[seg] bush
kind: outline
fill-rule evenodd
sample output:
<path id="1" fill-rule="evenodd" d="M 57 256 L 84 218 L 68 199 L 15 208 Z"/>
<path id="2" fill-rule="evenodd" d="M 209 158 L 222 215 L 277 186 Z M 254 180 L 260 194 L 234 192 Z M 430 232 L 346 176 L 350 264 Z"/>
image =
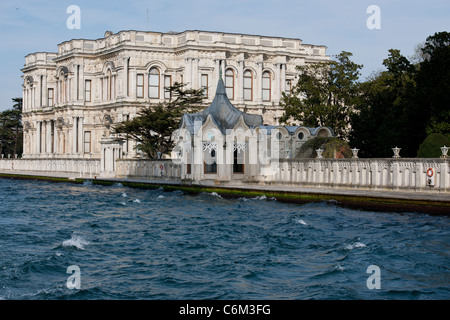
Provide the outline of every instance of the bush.
<path id="1" fill-rule="evenodd" d="M 442 134 L 438 133 L 434 133 L 427 136 L 427 137 L 420 146 L 416 157 L 423 158 L 439 158 L 442 154 L 440 148 L 445 145 L 450 147 L 450 140 Z"/>
<path id="2" fill-rule="evenodd" d="M 322 154 L 323 158 L 351 158 L 352 154 L 350 146 L 345 142 L 336 138 L 330 137 L 318 137 L 305 142 L 302 146 L 296 156 L 296 158 L 313 158 L 318 157 L 315 150 L 320 148 L 320 149 L 324 150 Z"/>

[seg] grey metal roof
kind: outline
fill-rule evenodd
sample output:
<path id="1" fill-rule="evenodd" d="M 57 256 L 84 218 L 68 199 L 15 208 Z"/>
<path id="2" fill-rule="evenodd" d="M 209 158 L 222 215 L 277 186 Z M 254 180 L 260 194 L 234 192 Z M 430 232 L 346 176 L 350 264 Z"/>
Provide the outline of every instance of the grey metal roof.
<path id="1" fill-rule="evenodd" d="M 220 77 L 218 83 L 215 97 L 210 106 L 200 112 L 189 114 L 183 114 L 181 121 L 181 126 L 185 125 L 186 129 L 193 135 L 197 132 L 198 128 L 194 128 L 195 121 L 201 121 L 202 125 L 204 124 L 208 116 L 211 115 L 211 119 L 222 133 L 225 134 L 227 129 L 233 129 L 239 120 L 240 117 L 243 116 L 243 120 L 248 127 L 253 128 L 256 126 L 262 125 L 263 119 L 261 115 L 247 114 L 237 109 L 228 99 L 222 77 Z"/>

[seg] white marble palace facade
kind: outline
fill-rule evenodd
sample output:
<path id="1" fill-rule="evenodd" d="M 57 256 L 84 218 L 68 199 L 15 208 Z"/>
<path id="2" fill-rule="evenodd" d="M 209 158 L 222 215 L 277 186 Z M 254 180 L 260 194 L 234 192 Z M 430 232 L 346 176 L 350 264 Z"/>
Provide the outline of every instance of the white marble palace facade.
<path id="1" fill-rule="evenodd" d="M 276 125 L 283 112 L 279 105 L 283 92 L 289 93 L 296 76 L 296 66 L 329 60 L 325 46 L 305 44 L 299 39 L 191 30 L 178 33 L 164 33 L 137 31 L 106 32 L 103 38 L 94 40 L 76 39 L 59 43 L 57 53 L 38 52 L 27 55 L 23 70 L 23 96 L 24 158 L 100 158 L 100 139 L 109 136 L 114 124 L 135 116 L 140 108 L 164 101 L 167 97 L 164 88 L 175 82 L 183 82 L 194 88 L 204 88 L 205 98 L 205 107 L 212 102 L 221 70 L 228 98 L 241 111 L 262 116 L 265 125 Z M 123 158 L 135 157 L 132 140 L 123 145 Z"/>

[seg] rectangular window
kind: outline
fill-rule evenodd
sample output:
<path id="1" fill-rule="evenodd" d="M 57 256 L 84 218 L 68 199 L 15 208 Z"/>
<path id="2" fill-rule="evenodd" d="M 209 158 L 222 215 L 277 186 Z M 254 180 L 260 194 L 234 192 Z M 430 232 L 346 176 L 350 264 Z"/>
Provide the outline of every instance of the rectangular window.
<path id="1" fill-rule="evenodd" d="M 233 100 L 234 98 L 234 73 L 231 69 L 227 69 L 225 73 L 225 83 L 226 93 L 229 100 Z"/>
<path id="2" fill-rule="evenodd" d="M 168 75 L 167 75 L 165 76 L 164 77 L 164 97 L 165 99 L 169 99 L 171 98 L 171 94 L 168 89 L 172 86 L 172 76 Z"/>
<path id="3" fill-rule="evenodd" d="M 290 96 L 291 95 L 292 85 L 292 80 L 286 80 L 285 87 L 285 91 L 286 95 Z"/>
<path id="4" fill-rule="evenodd" d="M 245 73 L 244 75 L 244 81 L 243 85 L 244 93 L 244 100 L 249 101 L 253 100 L 252 99 L 252 78 L 251 73 L 248 77 Z"/>
<path id="5" fill-rule="evenodd" d="M 52 88 L 48 88 L 48 106 L 53 106 L 54 102 L 54 89 Z"/>
<path id="6" fill-rule="evenodd" d="M 85 80 L 85 102 L 90 102 L 91 100 L 91 80 Z"/>
<path id="7" fill-rule="evenodd" d="M 90 153 L 91 151 L 91 132 L 89 131 L 85 131 L 84 134 L 84 153 Z"/>
<path id="8" fill-rule="evenodd" d="M 143 98 L 144 96 L 144 75 L 142 74 L 137 74 L 136 85 L 136 92 L 137 98 Z"/>
<path id="9" fill-rule="evenodd" d="M 244 151 L 240 150 L 238 152 L 237 148 L 234 152 L 233 172 L 234 173 L 244 173 Z"/>
<path id="10" fill-rule="evenodd" d="M 262 91 L 263 101 L 270 101 L 271 99 L 271 83 L 270 76 L 266 71 L 263 75 L 262 82 Z"/>
<path id="11" fill-rule="evenodd" d="M 210 151 L 206 150 L 205 153 L 204 172 L 206 174 L 213 174 L 217 173 L 216 150 L 212 150 Z"/>
<path id="12" fill-rule="evenodd" d="M 208 75 L 206 74 L 202 74 L 201 77 L 201 87 L 203 94 L 204 97 L 207 98 L 208 98 Z"/>

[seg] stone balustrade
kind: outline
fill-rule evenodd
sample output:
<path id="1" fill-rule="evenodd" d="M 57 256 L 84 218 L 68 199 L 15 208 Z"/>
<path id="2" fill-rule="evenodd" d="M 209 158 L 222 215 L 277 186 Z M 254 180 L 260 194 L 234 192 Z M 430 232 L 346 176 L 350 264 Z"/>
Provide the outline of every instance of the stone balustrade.
<path id="1" fill-rule="evenodd" d="M 5 158 L 0 160 L 0 170 L 5 172 L 8 171 L 15 172 L 29 172 L 56 173 L 67 173 L 82 176 L 87 176 L 91 177 L 98 176 L 100 172 L 100 159 L 25 159 L 21 159 Z"/>
<path id="2" fill-rule="evenodd" d="M 350 188 L 362 190 L 424 191 L 442 193 L 450 193 L 450 159 L 429 159 L 407 158 L 393 159 L 358 159 L 280 159 L 278 166 L 261 166 L 258 175 L 248 176 L 242 180 L 229 180 L 229 184 L 246 184 L 298 186 L 328 188 Z M 26 159 L 4 158 L 0 160 L 0 170 L 4 172 L 14 171 L 56 173 L 73 173 L 81 176 L 102 177 L 100 159 Z M 152 160 L 144 159 L 116 159 L 114 174 L 110 178 L 127 179 L 170 181 L 179 182 L 181 178 L 182 166 L 173 162 L 169 159 Z M 201 181 L 192 181 L 201 185 Z M 228 182 L 221 181 L 225 186 Z"/>
<path id="3" fill-rule="evenodd" d="M 170 159 L 151 160 L 143 159 L 118 159 L 116 162 L 116 178 L 144 179 L 151 180 L 179 181 L 181 178 L 181 166 L 172 162 Z"/>
<path id="4" fill-rule="evenodd" d="M 311 159 L 299 160 L 281 159 L 278 166 L 265 168 L 264 174 L 254 179 L 260 183 L 265 184 L 278 184 L 308 186 L 384 190 L 402 190 L 450 192 L 450 162 L 446 159 L 422 159 L 414 158 L 408 159 L 404 158 L 398 159 L 362 159 Z M 429 168 L 433 169 L 433 176 L 429 177 L 427 173 Z"/>

